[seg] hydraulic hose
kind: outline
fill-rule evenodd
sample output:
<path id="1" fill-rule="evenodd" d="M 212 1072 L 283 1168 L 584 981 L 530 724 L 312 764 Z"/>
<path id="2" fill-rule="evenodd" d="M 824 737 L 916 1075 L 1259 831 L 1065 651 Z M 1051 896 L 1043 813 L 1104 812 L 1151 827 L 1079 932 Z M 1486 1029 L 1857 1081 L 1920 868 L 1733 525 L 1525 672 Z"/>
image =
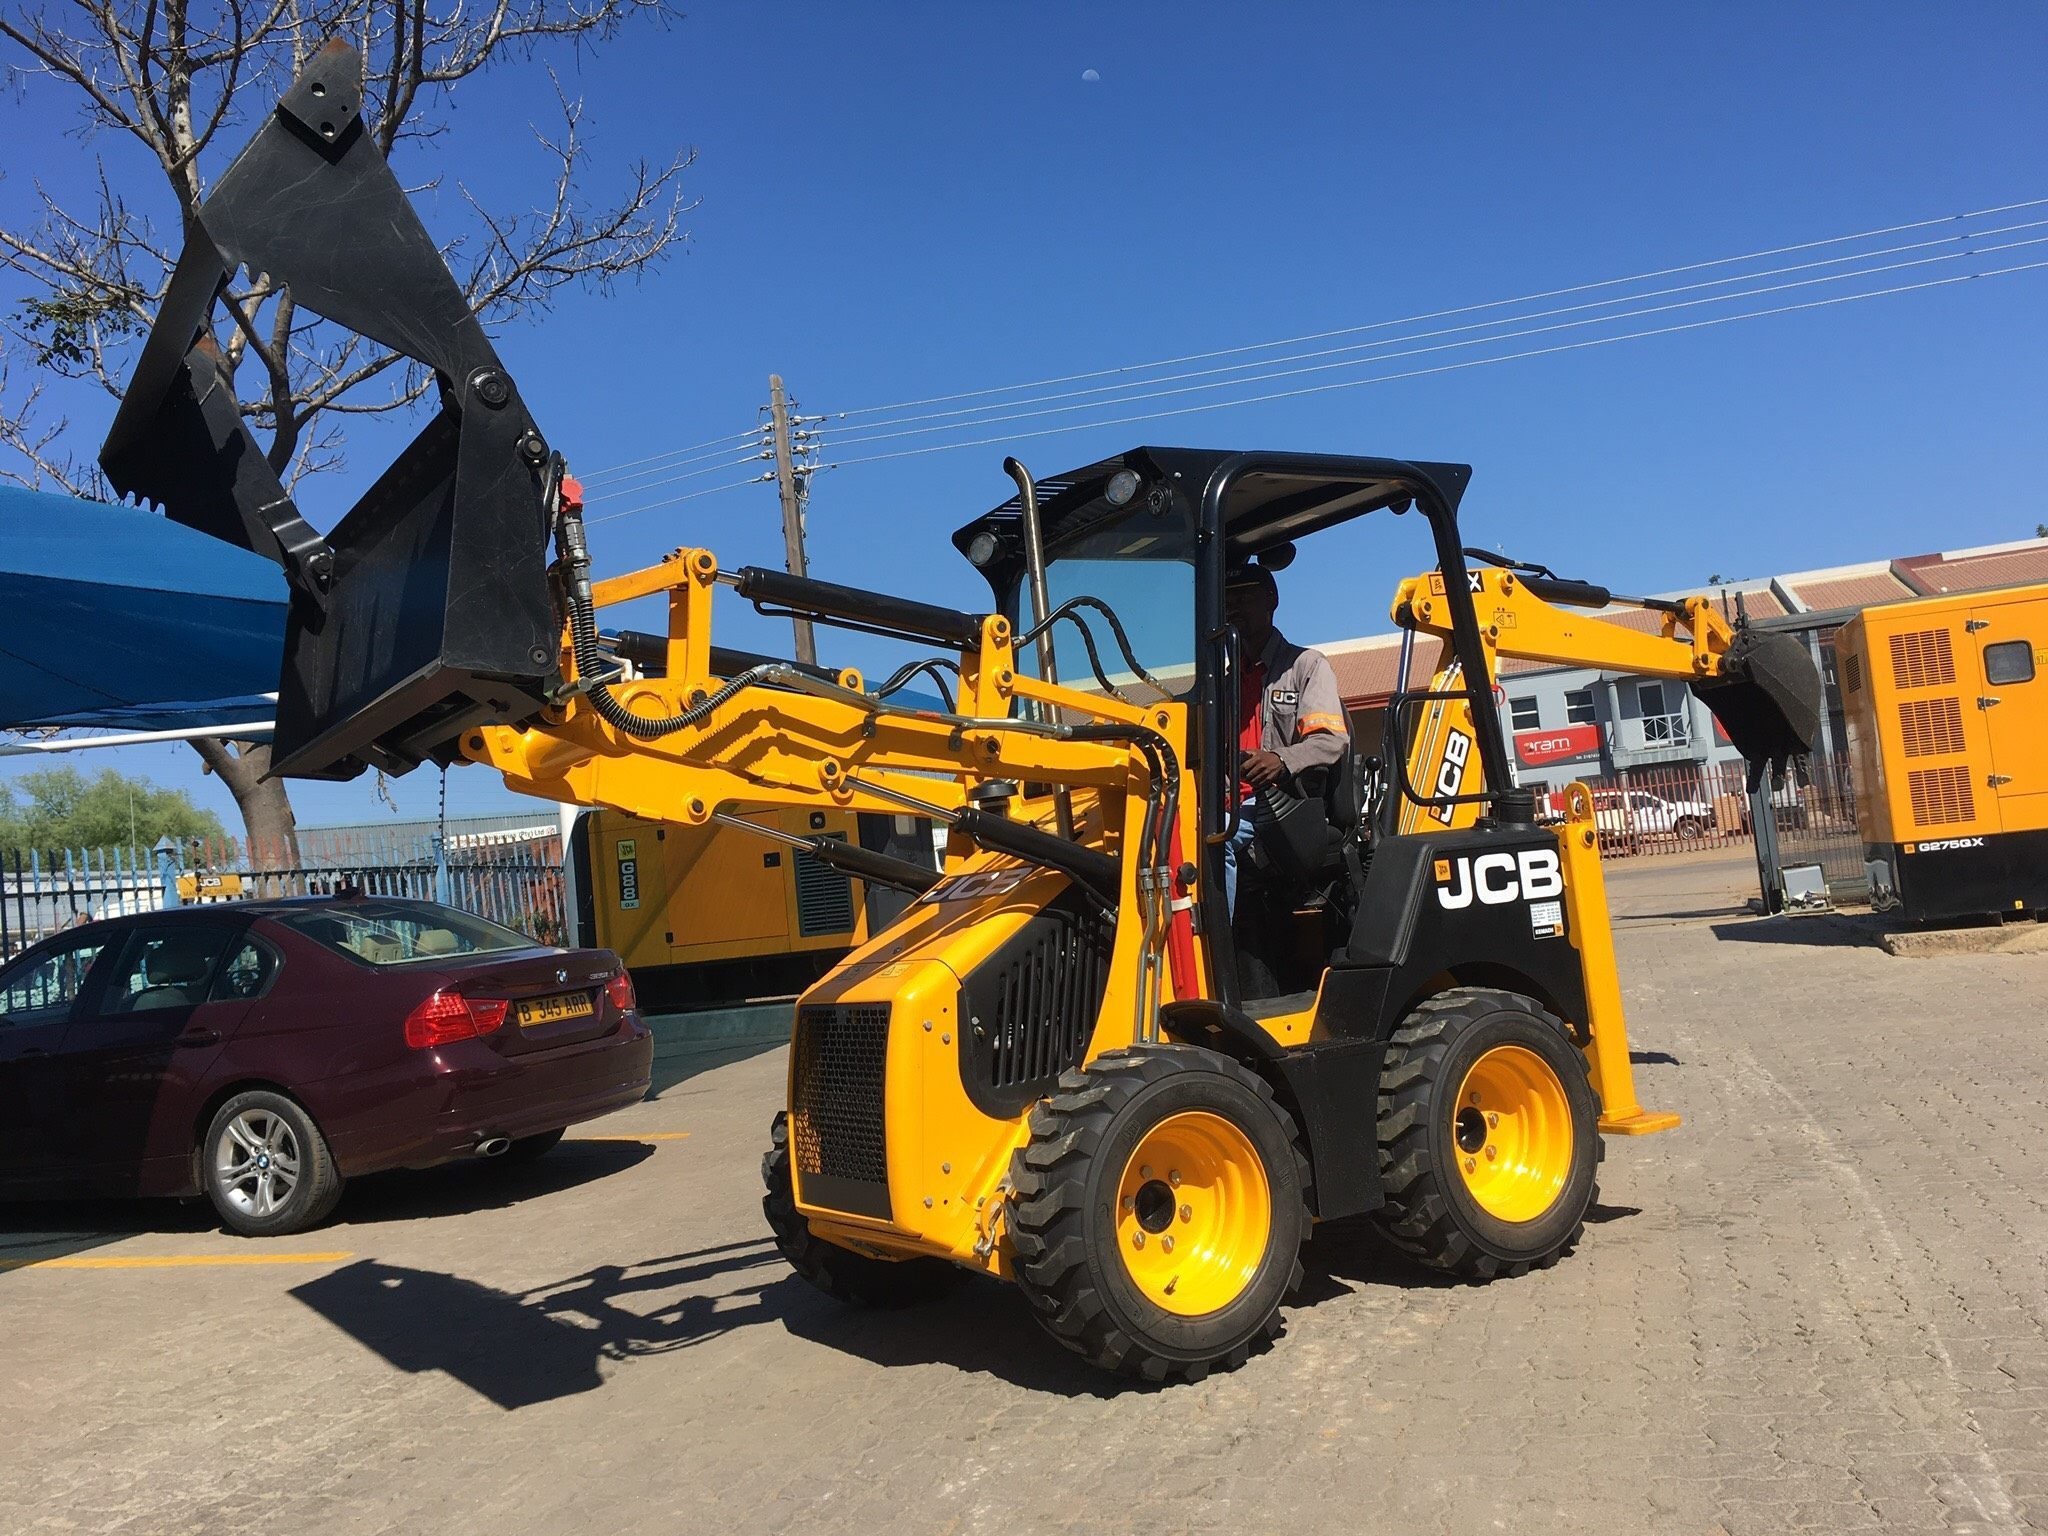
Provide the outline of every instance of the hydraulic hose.
<path id="1" fill-rule="evenodd" d="M 558 454 L 550 465 L 549 499 L 557 505 L 556 525 L 567 591 L 571 645 L 579 679 L 590 680 L 602 674 L 605 659 L 599 643 L 589 574 L 590 562 L 580 505 L 560 505 L 559 492 L 563 464 Z M 585 696 L 599 717 L 614 728 L 636 739 L 649 740 L 699 725 L 733 697 L 777 669 L 769 664 L 748 669 L 677 713 L 661 716 L 645 716 L 635 713 L 602 682 L 585 682 Z"/>

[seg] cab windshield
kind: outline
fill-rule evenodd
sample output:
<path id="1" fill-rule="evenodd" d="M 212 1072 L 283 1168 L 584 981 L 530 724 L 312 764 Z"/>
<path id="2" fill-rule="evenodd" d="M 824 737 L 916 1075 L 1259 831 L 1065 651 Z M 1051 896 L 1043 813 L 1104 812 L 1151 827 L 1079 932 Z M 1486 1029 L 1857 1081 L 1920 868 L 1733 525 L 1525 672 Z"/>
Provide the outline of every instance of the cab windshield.
<path id="1" fill-rule="evenodd" d="M 1192 517 L 1170 506 L 1160 513 L 1141 506 L 1118 518 L 1068 535 L 1047 551 L 1046 577 L 1051 611 L 1078 597 L 1092 598 L 1112 609 L 1122 626 L 1136 661 L 1168 697 L 1180 697 L 1192 688 L 1196 672 L 1195 545 Z M 1090 629 L 1105 678 L 1134 702 L 1145 703 L 1157 697 L 1124 657 L 1106 618 L 1085 605 L 1075 613 Z M 1052 630 L 1059 682 L 1078 691 L 1102 693 L 1078 628 L 1063 618 Z M 1020 576 L 1016 610 L 1022 618 L 1020 633 L 1039 621 L 1032 609 L 1028 580 Z M 1040 674 L 1036 644 L 1018 649 L 1017 666 L 1032 677 Z"/>

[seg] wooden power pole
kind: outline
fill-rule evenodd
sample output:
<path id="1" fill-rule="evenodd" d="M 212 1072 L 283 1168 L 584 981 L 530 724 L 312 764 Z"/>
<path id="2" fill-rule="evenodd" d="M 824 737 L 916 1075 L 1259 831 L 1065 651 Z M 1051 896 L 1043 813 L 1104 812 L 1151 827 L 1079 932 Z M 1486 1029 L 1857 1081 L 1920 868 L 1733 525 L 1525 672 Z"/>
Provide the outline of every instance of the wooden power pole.
<path id="1" fill-rule="evenodd" d="M 789 414 L 784 382 L 779 373 L 770 376 L 774 468 L 780 498 L 788 573 L 801 577 L 808 573 L 804 544 L 803 509 L 805 490 L 794 471 Z M 805 617 L 793 618 L 796 659 L 805 665 L 817 665 L 813 623 Z"/>

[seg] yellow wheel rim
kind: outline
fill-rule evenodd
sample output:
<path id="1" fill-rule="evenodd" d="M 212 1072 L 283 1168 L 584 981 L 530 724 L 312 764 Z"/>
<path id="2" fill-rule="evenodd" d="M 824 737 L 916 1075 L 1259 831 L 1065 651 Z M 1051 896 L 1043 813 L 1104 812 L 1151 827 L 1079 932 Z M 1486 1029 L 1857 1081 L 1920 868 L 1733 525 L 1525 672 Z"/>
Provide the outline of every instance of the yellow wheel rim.
<path id="1" fill-rule="evenodd" d="M 1489 1049 L 1471 1066 L 1459 1091 L 1450 1129 L 1458 1170 L 1468 1192 L 1483 1211 L 1503 1222 L 1530 1222 L 1548 1213 L 1564 1189 L 1573 1161 L 1574 1135 L 1570 1105 L 1561 1080 L 1541 1056 L 1522 1046 L 1504 1045 Z"/>
<path id="2" fill-rule="evenodd" d="M 1119 1180 L 1115 1230 L 1118 1249 L 1131 1279 L 1148 1299 L 1172 1314 L 1199 1317 L 1233 1303 L 1251 1283 L 1265 1256 L 1272 1228 L 1272 1200 L 1264 1164 L 1248 1136 L 1228 1119 L 1206 1111 L 1181 1111 L 1162 1120 L 1147 1131 L 1132 1154 Z"/>

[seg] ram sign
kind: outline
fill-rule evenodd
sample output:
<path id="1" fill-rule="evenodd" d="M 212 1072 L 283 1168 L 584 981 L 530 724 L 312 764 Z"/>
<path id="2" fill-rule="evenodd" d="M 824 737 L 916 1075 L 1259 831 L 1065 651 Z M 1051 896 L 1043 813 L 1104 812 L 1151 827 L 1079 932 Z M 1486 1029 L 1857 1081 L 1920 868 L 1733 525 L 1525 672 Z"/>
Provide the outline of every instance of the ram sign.
<path id="1" fill-rule="evenodd" d="M 1517 760 L 1523 766 L 1533 768 L 1598 759 L 1600 749 L 1600 738 L 1597 724 L 1583 723 L 1558 728 L 1525 730 L 1514 733 L 1514 744 Z"/>

